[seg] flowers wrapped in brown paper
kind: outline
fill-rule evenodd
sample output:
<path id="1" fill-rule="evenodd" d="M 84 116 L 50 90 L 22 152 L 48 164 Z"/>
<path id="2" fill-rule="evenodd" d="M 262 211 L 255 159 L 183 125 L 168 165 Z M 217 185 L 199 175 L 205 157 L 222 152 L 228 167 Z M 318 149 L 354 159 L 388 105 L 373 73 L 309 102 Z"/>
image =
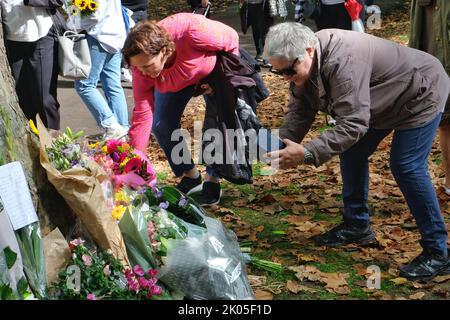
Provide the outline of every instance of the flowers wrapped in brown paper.
<path id="1" fill-rule="evenodd" d="M 109 179 L 109 178 L 102 168 L 93 161 L 88 158 L 84 159 L 87 168 L 74 168 L 59 172 L 50 162 L 45 148 L 51 146 L 53 139 L 38 117 L 37 124 L 39 133 L 40 145 L 40 162 L 46 171 L 49 180 L 79 218 L 90 235 L 100 248 L 104 250 L 110 249 L 115 257 L 121 259 L 128 264 L 128 261 L 125 244 L 117 223 L 112 218 L 112 208 L 109 207 L 102 188 L 101 184 Z"/>
<path id="2" fill-rule="evenodd" d="M 45 236 L 43 240 L 44 244 L 45 260 L 46 264 L 47 285 L 50 286 L 53 282 L 57 282 L 59 280 L 58 275 L 61 270 L 66 266 L 69 261 L 71 256 L 71 252 L 68 244 L 66 240 L 58 228 L 56 228 L 46 236 Z"/>

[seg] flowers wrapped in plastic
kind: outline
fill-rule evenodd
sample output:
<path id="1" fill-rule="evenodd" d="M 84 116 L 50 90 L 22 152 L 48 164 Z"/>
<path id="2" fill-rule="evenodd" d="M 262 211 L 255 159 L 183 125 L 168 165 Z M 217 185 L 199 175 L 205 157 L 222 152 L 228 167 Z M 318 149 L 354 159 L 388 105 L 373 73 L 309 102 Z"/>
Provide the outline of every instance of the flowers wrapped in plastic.
<path id="1" fill-rule="evenodd" d="M 116 190 L 120 188 L 124 185 L 134 189 L 146 186 L 153 188 L 156 184 L 156 173 L 150 163 L 145 154 L 138 150 L 132 147 L 126 142 L 122 142 L 118 140 L 109 140 L 102 143 L 98 142 L 89 146 L 89 153 L 96 163 L 102 166 L 105 171 L 111 176 Z"/>
<path id="2" fill-rule="evenodd" d="M 226 230 L 221 222 L 207 216 L 204 212 L 195 202 L 172 187 L 164 187 L 159 190 L 147 190 L 141 197 L 137 197 L 132 205 L 128 206 L 119 224 L 126 243 L 129 257 L 132 264 L 156 268 L 159 273 L 159 279 L 172 290 L 180 292 L 185 296 L 192 299 L 253 299 L 253 292 L 248 282 L 243 259 L 235 234 L 231 230 Z"/>

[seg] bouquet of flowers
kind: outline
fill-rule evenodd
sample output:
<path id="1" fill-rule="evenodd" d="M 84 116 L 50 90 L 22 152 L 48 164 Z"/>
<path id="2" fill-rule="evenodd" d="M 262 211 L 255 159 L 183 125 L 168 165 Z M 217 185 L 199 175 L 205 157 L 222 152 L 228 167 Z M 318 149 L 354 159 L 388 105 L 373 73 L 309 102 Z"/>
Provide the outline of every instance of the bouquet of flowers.
<path id="1" fill-rule="evenodd" d="M 98 3 L 96 1 L 88 0 L 73 0 L 71 4 L 72 6 L 72 14 L 76 15 L 78 12 L 83 16 L 89 16 L 93 14 L 97 11 L 98 7 Z"/>
<path id="2" fill-rule="evenodd" d="M 83 134 L 82 130 L 78 132 L 74 135 L 69 127 L 67 127 L 66 132 L 60 135 L 54 140 L 52 141 L 51 146 L 46 148 L 47 153 L 50 161 L 53 166 L 59 171 L 63 171 L 74 168 L 80 168 L 84 166 L 81 156 L 81 149 L 80 145 L 77 141 Z"/>
<path id="3" fill-rule="evenodd" d="M 90 144 L 88 153 L 93 159 L 96 162 L 103 167 L 106 172 L 111 176 L 117 190 L 124 185 L 134 189 L 146 186 L 153 188 L 156 184 L 156 174 L 147 157 L 140 151 L 131 147 L 128 143 L 117 140 L 109 140 L 103 143 Z"/>
<path id="4" fill-rule="evenodd" d="M 72 259 L 69 267 L 61 271 L 59 276 L 60 282 L 54 283 L 52 288 L 56 291 L 55 298 L 62 299 L 97 300 L 126 299 L 149 299 L 156 300 L 169 298 L 168 294 L 164 292 L 162 287 L 158 285 L 156 277 L 158 271 L 150 269 L 145 272 L 140 266 L 136 266 L 132 269 L 125 267 L 121 260 L 115 259 L 109 251 L 100 251 L 90 250 L 84 245 L 84 241 L 80 239 L 75 239 L 69 243 L 72 254 Z M 79 278 L 71 281 L 75 276 Z"/>
<path id="5" fill-rule="evenodd" d="M 160 189 L 148 189 L 133 201 L 127 208 L 119 224 L 126 243 L 128 255 L 132 264 L 139 264 L 143 266 L 155 268 L 159 271 L 159 279 L 171 289 L 193 299 L 253 299 L 253 294 L 247 280 L 244 260 L 233 232 L 225 229 L 221 222 L 206 216 L 202 208 L 190 198 L 179 192 L 175 187 L 164 187 Z"/>

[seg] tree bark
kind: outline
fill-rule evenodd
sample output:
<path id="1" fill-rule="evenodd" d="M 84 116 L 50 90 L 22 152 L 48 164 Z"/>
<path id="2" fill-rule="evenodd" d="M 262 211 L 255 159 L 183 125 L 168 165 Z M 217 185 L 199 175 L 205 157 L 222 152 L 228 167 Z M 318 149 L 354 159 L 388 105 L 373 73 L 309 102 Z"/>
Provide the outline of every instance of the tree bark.
<path id="1" fill-rule="evenodd" d="M 15 83 L 10 71 L 10 67 L 8 63 L 4 43 L 4 34 L 2 24 L 2 19 L 0 14 L 0 164 L 2 164 L 14 161 L 19 161 L 22 165 L 28 182 L 34 205 L 38 214 L 43 235 L 45 235 L 58 226 L 66 236 L 71 230 L 74 220 L 71 211 L 63 199 L 49 182 L 45 170 L 41 167 L 39 159 L 39 139 L 30 131 L 28 122 L 19 105 L 15 90 Z"/>

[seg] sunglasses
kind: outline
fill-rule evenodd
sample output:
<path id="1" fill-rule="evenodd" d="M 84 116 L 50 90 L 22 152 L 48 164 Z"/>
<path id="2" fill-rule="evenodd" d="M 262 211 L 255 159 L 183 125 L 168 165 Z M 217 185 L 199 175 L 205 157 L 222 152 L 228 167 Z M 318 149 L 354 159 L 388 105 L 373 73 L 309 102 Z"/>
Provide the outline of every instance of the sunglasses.
<path id="1" fill-rule="evenodd" d="M 281 76 L 292 76 L 296 74 L 297 72 L 295 68 L 296 63 L 298 62 L 298 58 L 296 58 L 293 62 L 291 66 L 278 70 L 277 69 L 273 69 L 273 67 L 270 68 L 270 72 Z"/>

